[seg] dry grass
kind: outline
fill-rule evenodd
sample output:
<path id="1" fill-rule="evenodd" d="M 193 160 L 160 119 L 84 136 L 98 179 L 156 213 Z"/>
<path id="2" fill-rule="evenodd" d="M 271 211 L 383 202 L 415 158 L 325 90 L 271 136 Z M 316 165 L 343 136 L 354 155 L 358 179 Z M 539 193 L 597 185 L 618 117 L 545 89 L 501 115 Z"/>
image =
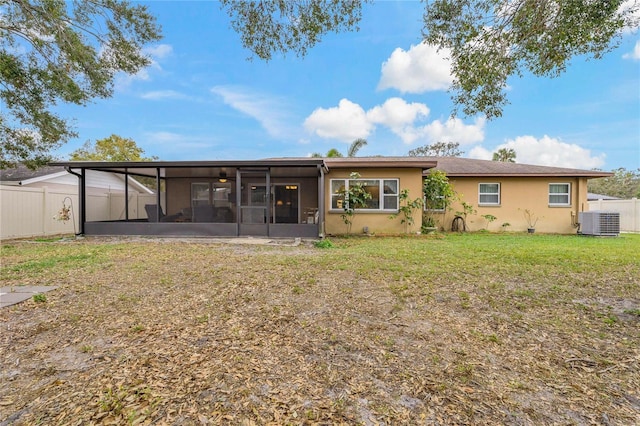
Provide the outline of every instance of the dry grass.
<path id="1" fill-rule="evenodd" d="M 479 235 L 409 238 L 357 238 L 334 240 L 335 248 L 235 245 L 173 241 L 90 239 L 66 242 L 12 242 L 2 248 L 2 285 L 59 285 L 44 303 L 27 302 L 0 310 L 0 423 L 5 424 L 506 424 L 635 424 L 640 416 L 640 235 L 608 239 L 551 236 Z"/>

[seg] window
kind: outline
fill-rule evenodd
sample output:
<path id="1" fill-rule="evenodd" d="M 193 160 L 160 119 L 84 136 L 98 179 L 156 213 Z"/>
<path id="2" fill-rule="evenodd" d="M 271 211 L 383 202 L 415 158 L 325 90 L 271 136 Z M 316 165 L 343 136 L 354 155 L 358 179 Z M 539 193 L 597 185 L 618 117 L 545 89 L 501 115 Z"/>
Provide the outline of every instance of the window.
<path id="1" fill-rule="evenodd" d="M 500 205 L 500 183 L 479 183 L 479 192 L 478 205 Z"/>
<path id="2" fill-rule="evenodd" d="M 438 195 L 431 199 L 423 198 L 424 211 L 444 212 L 446 204 L 444 196 Z"/>
<path id="3" fill-rule="evenodd" d="M 570 183 L 550 183 L 549 186 L 549 206 L 566 206 L 570 205 Z"/>
<path id="4" fill-rule="evenodd" d="M 372 197 L 367 200 L 367 205 L 359 210 L 376 210 L 385 211 L 392 210 L 394 211 L 398 209 L 398 196 L 399 192 L 398 188 L 399 184 L 398 179 L 359 179 L 355 180 L 347 179 L 332 179 L 330 184 L 331 188 L 331 210 L 340 210 L 344 209 L 346 201 L 344 195 L 349 188 L 349 184 L 357 183 L 363 185 L 364 190 Z"/>

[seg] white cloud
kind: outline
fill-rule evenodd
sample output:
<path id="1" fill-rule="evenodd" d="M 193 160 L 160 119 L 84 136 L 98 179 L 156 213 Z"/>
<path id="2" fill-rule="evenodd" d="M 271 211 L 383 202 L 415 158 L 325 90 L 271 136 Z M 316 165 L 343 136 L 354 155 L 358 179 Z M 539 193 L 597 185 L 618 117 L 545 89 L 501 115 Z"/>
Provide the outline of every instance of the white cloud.
<path id="1" fill-rule="evenodd" d="M 493 154 L 492 152 L 488 150 L 481 146 L 477 146 L 472 149 L 468 152 L 468 157 L 474 159 L 488 160 L 492 160 Z"/>
<path id="2" fill-rule="evenodd" d="M 174 151 L 184 151 L 209 148 L 215 145 L 212 141 L 210 137 L 206 137 L 194 135 L 189 135 L 163 131 L 159 131 L 155 132 L 149 132 L 145 133 L 145 144 L 151 147 L 158 145 L 162 145 Z"/>
<path id="3" fill-rule="evenodd" d="M 466 145 L 481 142 L 484 138 L 484 127 L 486 121 L 484 117 L 477 117 L 473 124 L 465 124 L 460 118 L 449 118 L 444 124 L 440 120 L 436 120 L 422 128 L 421 131 L 425 136 L 429 142 L 457 142 L 461 145 Z"/>
<path id="4" fill-rule="evenodd" d="M 636 43 L 632 52 L 624 54 L 622 57 L 625 59 L 638 60 L 640 60 L 640 41 L 639 39 Z"/>
<path id="5" fill-rule="evenodd" d="M 125 89 L 135 81 L 151 81 L 151 75 L 149 71 L 151 69 L 158 71 L 163 70 L 158 60 L 168 57 L 173 51 L 172 46 L 167 44 L 160 44 L 158 45 L 144 48 L 143 53 L 149 56 L 151 61 L 149 66 L 140 70 L 136 74 L 130 75 L 132 74 L 119 73 L 116 79 L 115 85 L 117 90 Z"/>
<path id="6" fill-rule="evenodd" d="M 177 99 L 186 99 L 189 97 L 182 93 L 171 90 L 161 90 L 157 91 L 152 91 L 141 94 L 141 98 L 150 100 Z"/>
<path id="7" fill-rule="evenodd" d="M 346 99 L 341 99 L 337 107 L 327 108 L 318 108 L 311 113 L 306 119 L 303 126 L 309 131 L 315 133 L 320 137 L 338 139 L 346 142 L 350 142 L 358 138 L 366 138 L 370 133 L 374 126 L 367 118 L 365 111 L 361 106 Z"/>
<path id="8" fill-rule="evenodd" d="M 443 49 L 439 51 L 433 46 L 423 43 L 413 46 L 407 51 L 397 47 L 388 59 L 382 65 L 380 81 L 378 85 L 379 90 L 390 88 L 394 88 L 404 93 L 422 93 L 428 91 L 447 90 L 452 82 L 450 59 L 448 59 L 450 53 L 448 49 Z"/>
<path id="9" fill-rule="evenodd" d="M 620 5 L 618 9 L 620 13 L 631 11 L 627 25 L 623 29 L 622 33 L 628 35 L 637 31 L 640 20 L 640 3 L 636 0 L 624 0 Z"/>
<path id="10" fill-rule="evenodd" d="M 593 155 L 589 149 L 582 148 L 578 145 L 563 142 L 559 139 L 550 137 L 546 135 L 540 139 L 530 136 L 519 136 L 495 147 L 494 151 L 503 148 L 510 148 L 515 150 L 516 154 L 516 161 L 520 163 L 560 167 L 585 169 L 600 168 L 605 164 L 605 154 Z M 491 159 L 492 153 L 481 147 L 476 147 L 469 154 L 470 158 Z"/>
<path id="11" fill-rule="evenodd" d="M 291 136 L 291 132 L 286 123 L 288 118 L 288 114 L 280 101 L 266 94 L 252 91 L 247 88 L 235 86 L 216 86 L 211 89 L 211 92 L 222 97 L 224 103 L 241 112 L 257 120 L 270 136 L 275 137 L 284 137 Z"/>
<path id="12" fill-rule="evenodd" d="M 408 103 L 400 98 L 395 97 L 389 99 L 383 104 L 370 109 L 366 114 L 368 120 L 372 123 L 385 125 L 390 128 L 392 132 L 401 137 L 404 143 L 409 144 L 413 142 L 420 136 L 413 125 L 416 120 L 428 116 L 430 111 L 428 107 L 421 103 Z"/>
<path id="13" fill-rule="evenodd" d="M 159 44 L 154 46 L 146 47 L 142 51 L 149 56 L 154 59 L 162 59 L 167 57 L 173 53 L 173 46 L 166 44 Z"/>
<path id="14" fill-rule="evenodd" d="M 324 138 L 330 138 L 350 142 L 357 138 L 365 138 L 379 125 L 387 127 L 406 144 L 411 144 L 417 141 L 428 143 L 443 141 L 451 141 L 458 142 L 462 145 L 477 143 L 484 139 L 485 118 L 476 118 L 473 124 L 466 124 L 458 118 L 451 118 L 443 123 L 439 120 L 420 126 L 415 123 L 424 120 L 429 115 L 430 109 L 423 103 L 408 103 L 400 98 L 390 98 L 381 105 L 372 108 L 366 112 L 361 106 L 346 99 L 342 99 L 338 106 L 326 109 L 318 108 L 305 120 L 304 125 L 307 130 Z"/>

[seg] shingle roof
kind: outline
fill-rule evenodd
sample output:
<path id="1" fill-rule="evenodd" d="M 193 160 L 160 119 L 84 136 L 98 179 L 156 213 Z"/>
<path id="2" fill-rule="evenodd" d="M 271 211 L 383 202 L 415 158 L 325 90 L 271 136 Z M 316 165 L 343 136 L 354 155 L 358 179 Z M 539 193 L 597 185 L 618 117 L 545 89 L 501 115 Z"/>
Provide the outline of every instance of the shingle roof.
<path id="1" fill-rule="evenodd" d="M 111 169 L 129 167 L 150 168 L 161 167 L 245 167 L 258 165 L 269 166 L 310 166 L 324 163 L 329 168 L 375 168 L 380 167 L 421 168 L 426 172 L 432 168 L 445 171 L 451 177 L 475 176 L 516 177 L 521 176 L 554 177 L 558 176 L 571 177 L 587 177 L 591 178 L 613 176 L 610 172 L 543 166 L 472 159 L 457 157 L 412 157 L 408 156 L 398 157 L 378 157 L 355 157 L 321 158 L 300 157 L 272 158 L 257 160 L 225 161 L 188 161 L 124 162 L 116 163 L 94 162 L 60 162 L 51 164 L 60 166 L 64 165 L 76 168 L 107 168 Z"/>
<path id="2" fill-rule="evenodd" d="M 424 157 L 381 157 L 340 157 L 324 158 L 324 162 L 329 169 L 334 168 L 350 168 L 354 167 L 365 168 L 393 167 L 416 168 L 426 169 L 435 167 L 437 162 L 430 158 Z"/>
<path id="3" fill-rule="evenodd" d="M 510 177 L 527 176 L 550 177 L 558 176 L 573 177 L 604 177 L 611 176 L 612 173 L 600 171 L 534 165 L 462 158 L 458 157 L 425 157 L 437 162 L 436 169 L 444 171 L 447 175 L 452 177 L 475 176 L 495 176 Z"/>
<path id="4" fill-rule="evenodd" d="M 43 176 L 61 172 L 66 170 L 61 166 L 43 166 L 33 171 L 25 166 L 20 164 L 15 168 L 0 170 L 0 181 L 13 182 L 18 182 Z"/>

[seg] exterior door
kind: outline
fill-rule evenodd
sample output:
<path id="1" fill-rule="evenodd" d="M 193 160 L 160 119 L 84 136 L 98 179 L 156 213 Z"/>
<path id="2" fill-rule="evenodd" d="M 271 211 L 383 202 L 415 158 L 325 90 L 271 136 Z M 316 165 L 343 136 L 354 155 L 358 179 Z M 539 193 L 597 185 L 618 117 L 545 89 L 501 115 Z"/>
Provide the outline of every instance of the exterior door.
<path id="1" fill-rule="evenodd" d="M 268 225 L 270 221 L 271 213 L 270 203 L 271 197 L 270 191 L 265 190 L 270 186 L 270 175 L 268 170 L 238 170 L 237 191 L 241 196 L 239 198 L 239 235 L 244 236 L 268 236 Z"/>

